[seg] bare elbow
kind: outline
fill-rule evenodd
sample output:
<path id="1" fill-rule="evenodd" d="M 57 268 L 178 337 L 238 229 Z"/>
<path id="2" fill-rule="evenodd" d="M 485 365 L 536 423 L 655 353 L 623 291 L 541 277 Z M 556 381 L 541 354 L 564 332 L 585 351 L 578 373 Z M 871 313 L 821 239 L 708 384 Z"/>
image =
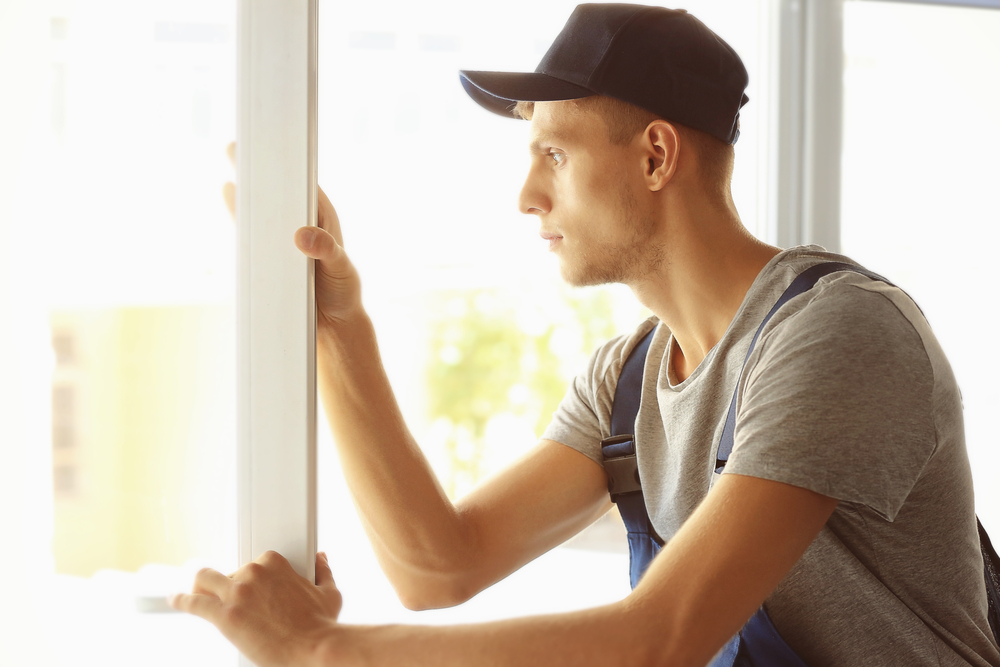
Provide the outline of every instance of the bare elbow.
<path id="1" fill-rule="evenodd" d="M 383 562 L 383 569 L 389 578 L 398 598 L 405 608 L 416 611 L 453 607 L 466 602 L 491 583 L 483 581 L 483 574 L 478 567 L 477 550 L 471 547 L 474 541 L 466 530 L 462 539 L 452 542 L 448 548 L 436 547 L 432 544 L 425 544 L 420 548 L 407 551 L 410 558 L 395 557 Z"/>
<path id="2" fill-rule="evenodd" d="M 403 585 L 394 585 L 397 596 L 403 606 L 407 609 L 413 611 L 421 611 L 454 607 L 471 599 L 479 591 L 466 584 L 456 581 L 434 581 L 430 578 L 421 577 L 422 581 L 416 582 L 409 582 Z"/>
<path id="3" fill-rule="evenodd" d="M 451 607 L 461 603 L 461 601 L 453 602 L 450 600 L 444 600 L 433 596 L 408 593 L 398 593 L 398 598 L 405 609 L 412 611 L 424 611 Z"/>

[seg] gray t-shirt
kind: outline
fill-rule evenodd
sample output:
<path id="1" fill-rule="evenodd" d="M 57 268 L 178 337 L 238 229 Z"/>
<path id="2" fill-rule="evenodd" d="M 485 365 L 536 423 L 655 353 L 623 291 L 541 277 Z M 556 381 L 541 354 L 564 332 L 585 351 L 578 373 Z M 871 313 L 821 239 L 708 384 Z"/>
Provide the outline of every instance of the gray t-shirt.
<path id="1" fill-rule="evenodd" d="M 801 271 L 823 261 L 852 261 L 812 245 L 784 251 L 771 260 L 755 280 L 728 330 L 690 377 L 678 383 L 670 370 L 674 340 L 661 323 L 651 342 L 644 370 L 643 399 L 636 422 L 637 458 L 650 520 L 660 536 L 669 541 L 714 483 L 716 451 L 732 394 L 739 384 L 734 448 L 725 471 L 797 485 L 841 501 L 815 541 L 767 600 L 766 609 L 784 639 L 811 667 L 840 666 L 1000 665 L 1000 656 L 988 625 L 986 597 L 974 510 L 971 474 L 964 441 L 961 396 L 947 359 L 917 306 L 901 290 L 851 272 L 832 273 L 782 307 L 764 329 L 741 375 L 740 371 L 753 334 L 774 302 Z M 635 343 L 659 321 L 652 317 L 630 335 L 613 339 L 597 350 L 585 371 L 575 379 L 543 437 L 568 445 L 601 463 L 600 440 L 609 435 L 611 405 L 621 366 Z"/>

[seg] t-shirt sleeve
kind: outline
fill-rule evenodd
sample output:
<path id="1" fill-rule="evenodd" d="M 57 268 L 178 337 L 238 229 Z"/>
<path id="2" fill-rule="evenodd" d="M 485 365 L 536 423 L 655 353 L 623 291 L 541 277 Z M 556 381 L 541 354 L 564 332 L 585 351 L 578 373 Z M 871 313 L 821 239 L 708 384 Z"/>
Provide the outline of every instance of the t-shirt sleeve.
<path id="1" fill-rule="evenodd" d="M 608 391 L 602 391 L 609 371 L 609 360 L 614 358 L 614 349 L 620 345 L 623 337 L 608 342 L 596 351 L 591 357 L 585 370 L 576 376 L 570 384 L 550 423 L 541 438 L 562 443 L 584 454 L 599 464 L 603 465 L 600 445 L 606 425 L 602 428 L 602 422 L 607 422 L 610 414 L 610 403 L 605 407 L 601 398 Z"/>
<path id="2" fill-rule="evenodd" d="M 585 370 L 575 377 L 541 438 L 562 443 L 582 453 L 603 466 L 603 460 L 600 443 L 610 432 L 610 419 L 614 391 L 626 355 L 644 335 L 657 324 L 653 317 L 643 323 L 635 332 L 612 339 L 597 349 L 590 359 Z"/>
<path id="3" fill-rule="evenodd" d="M 811 301 L 789 302 L 790 313 L 771 328 L 766 329 L 749 361 L 738 405 L 734 449 L 725 472 L 749 475 L 796 485 L 842 501 L 865 505 L 892 522 L 937 447 L 932 411 L 933 370 L 919 331 L 886 291 L 845 284 L 824 290 Z"/>

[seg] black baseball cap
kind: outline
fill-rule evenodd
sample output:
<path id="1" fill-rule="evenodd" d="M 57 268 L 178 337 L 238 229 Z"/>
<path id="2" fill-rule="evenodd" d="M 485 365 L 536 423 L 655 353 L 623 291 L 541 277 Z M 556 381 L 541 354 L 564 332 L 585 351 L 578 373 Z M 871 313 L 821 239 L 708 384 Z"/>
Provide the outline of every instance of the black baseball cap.
<path id="1" fill-rule="evenodd" d="M 749 98 L 744 93 L 748 80 L 746 69 L 733 48 L 687 11 L 632 4 L 582 4 L 577 7 L 533 73 L 460 71 L 462 86 L 477 103 L 496 114 L 513 117 L 515 102 L 571 100 L 596 95 L 608 96 L 642 107 L 667 120 L 709 133 L 730 145 L 739 137 L 739 111 Z"/>

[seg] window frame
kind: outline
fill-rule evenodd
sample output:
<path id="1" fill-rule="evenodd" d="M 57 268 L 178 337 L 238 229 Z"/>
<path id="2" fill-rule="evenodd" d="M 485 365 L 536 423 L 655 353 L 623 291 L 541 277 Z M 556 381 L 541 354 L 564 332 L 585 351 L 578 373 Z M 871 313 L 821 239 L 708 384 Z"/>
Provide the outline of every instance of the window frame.
<path id="1" fill-rule="evenodd" d="M 841 157 L 843 148 L 844 3 L 877 1 L 901 3 L 1000 9 L 1000 0 L 774 0 L 771 9 L 771 34 L 777 37 L 771 45 L 774 87 L 772 92 L 771 143 L 769 147 L 770 183 L 767 201 L 767 241 L 781 247 L 818 243 L 831 252 L 840 252 Z"/>
<path id="2" fill-rule="evenodd" d="M 314 265 L 290 243 L 296 228 L 317 223 L 317 0 L 239 0 L 237 20 L 237 194 L 237 445 L 239 529 L 239 563 L 243 565 L 271 549 L 283 554 L 299 574 L 311 580 L 315 578 L 316 526 L 316 406 Z"/>

